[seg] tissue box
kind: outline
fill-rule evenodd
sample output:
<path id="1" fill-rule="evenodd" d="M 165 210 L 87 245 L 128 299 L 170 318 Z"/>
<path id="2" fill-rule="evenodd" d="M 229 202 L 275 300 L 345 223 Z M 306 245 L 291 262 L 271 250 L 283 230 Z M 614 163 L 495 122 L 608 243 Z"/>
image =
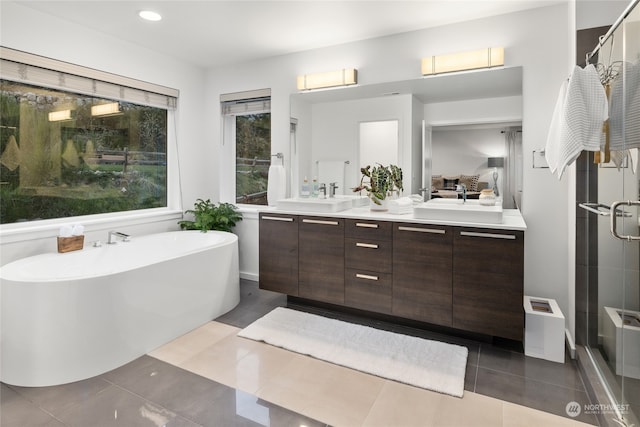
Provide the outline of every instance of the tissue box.
<path id="1" fill-rule="evenodd" d="M 560 363 L 564 363 L 565 359 L 564 339 L 565 329 L 565 319 L 556 301 L 552 299 L 524 296 L 525 326 L 525 335 L 524 339 L 525 355 L 543 359 Z"/>
<path id="2" fill-rule="evenodd" d="M 83 249 L 84 241 L 84 235 L 78 235 L 80 236 L 62 237 L 57 237 L 57 245 L 59 253 L 63 253 Z"/>

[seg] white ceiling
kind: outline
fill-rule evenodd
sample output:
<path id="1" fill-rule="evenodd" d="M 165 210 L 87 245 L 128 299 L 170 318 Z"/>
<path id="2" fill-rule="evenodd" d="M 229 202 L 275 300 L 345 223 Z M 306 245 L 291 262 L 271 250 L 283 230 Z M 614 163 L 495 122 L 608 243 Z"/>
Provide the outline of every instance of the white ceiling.
<path id="1" fill-rule="evenodd" d="M 130 1 L 102 0 L 48 1 L 16 0 L 20 4 L 70 21 L 203 67 L 213 67 L 383 36 L 561 3 L 569 0 L 412 0 L 408 1 L 362 0 L 339 1 L 335 0 L 244 1 L 134 0 Z M 137 12 L 144 9 L 154 10 L 164 16 L 160 22 L 146 22 L 137 17 Z"/>

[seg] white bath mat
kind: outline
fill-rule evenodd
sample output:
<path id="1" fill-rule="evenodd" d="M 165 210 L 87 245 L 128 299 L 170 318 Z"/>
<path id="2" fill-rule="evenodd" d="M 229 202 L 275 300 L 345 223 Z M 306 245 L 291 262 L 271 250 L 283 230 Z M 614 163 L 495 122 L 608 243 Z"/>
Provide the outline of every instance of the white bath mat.
<path id="1" fill-rule="evenodd" d="M 463 397 L 465 372 L 468 351 L 466 347 L 389 332 L 285 308 L 279 307 L 239 332 L 238 336 L 264 342 L 282 348 L 336 364 L 389 379 L 458 397 Z"/>

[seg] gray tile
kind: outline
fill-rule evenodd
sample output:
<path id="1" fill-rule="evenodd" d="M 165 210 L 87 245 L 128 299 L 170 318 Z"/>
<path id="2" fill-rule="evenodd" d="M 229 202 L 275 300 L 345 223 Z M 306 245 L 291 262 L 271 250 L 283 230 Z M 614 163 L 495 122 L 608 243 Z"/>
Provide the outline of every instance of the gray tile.
<path id="1" fill-rule="evenodd" d="M 159 426 L 174 427 L 199 427 L 196 423 L 188 420 L 161 406 L 148 401 L 128 391 L 114 385 L 112 385 L 84 403 L 74 405 L 60 414 L 59 419 L 68 426 L 73 427 L 99 426 L 104 427 L 118 426 L 127 427 L 155 427 Z"/>
<path id="2" fill-rule="evenodd" d="M 11 386 L 16 392 L 51 414 L 56 415 L 65 410 L 69 407 L 77 404 L 81 404 L 91 399 L 100 392 L 109 387 L 109 383 L 98 377 L 95 377 L 85 380 L 57 386 L 43 387 L 23 387 Z"/>
<path id="3" fill-rule="evenodd" d="M 286 295 L 259 289 L 257 282 L 245 280 L 241 280 L 240 285 L 241 301 L 233 310 L 215 319 L 216 321 L 240 328 L 244 328 L 259 318 L 265 315 L 277 307 L 286 306 L 287 300 Z"/>
<path id="4" fill-rule="evenodd" d="M 230 411 L 226 408 L 233 402 L 236 390 L 148 356 L 144 356 L 123 367 L 106 374 L 105 378 L 123 388 L 197 422 L 202 423 L 210 417 L 220 420 L 225 419 L 226 413 Z"/>
<path id="5" fill-rule="evenodd" d="M 479 357 L 479 365 L 480 367 L 533 379 L 537 381 L 543 382 L 567 388 L 584 391 L 584 386 L 575 361 L 569 359 L 563 364 L 526 356 L 523 354 L 494 348 L 482 345 Z"/>
<path id="6" fill-rule="evenodd" d="M 468 391 L 475 392 L 477 375 L 478 367 L 469 363 L 467 363 L 465 375 L 465 379 L 464 390 Z"/>
<path id="7" fill-rule="evenodd" d="M 4 384 L 0 384 L 0 425 L 4 427 L 64 427 L 62 423 L 30 401 L 13 390 L 8 386 Z"/>
<path id="8" fill-rule="evenodd" d="M 507 374 L 480 367 L 479 366 L 475 392 L 481 394 L 569 418 L 566 411 L 567 405 L 571 402 L 577 402 L 582 408 L 590 402 L 586 392 L 557 386 L 551 384 L 520 376 Z M 580 421 L 597 425 L 596 416 L 582 412 L 576 419 Z"/>
<path id="9" fill-rule="evenodd" d="M 108 380 L 127 390 L 176 414 L 203 426 L 255 426 L 262 425 L 258 421 L 266 419 L 268 425 L 302 425 L 312 426 L 319 425 L 314 421 L 277 406 L 261 401 L 256 397 L 210 380 L 148 356 L 144 356 L 127 365 L 104 375 Z M 273 419 L 279 419 L 283 421 L 275 423 Z M 295 424 L 301 418 L 304 422 Z"/>

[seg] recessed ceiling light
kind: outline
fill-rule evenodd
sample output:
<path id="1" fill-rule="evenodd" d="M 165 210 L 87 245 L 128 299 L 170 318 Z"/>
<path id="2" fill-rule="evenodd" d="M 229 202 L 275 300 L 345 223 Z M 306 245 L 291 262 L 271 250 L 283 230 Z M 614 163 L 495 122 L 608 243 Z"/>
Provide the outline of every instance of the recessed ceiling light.
<path id="1" fill-rule="evenodd" d="M 159 21 L 163 18 L 162 17 L 161 15 L 153 11 L 145 10 L 141 10 L 138 14 L 141 18 L 150 21 Z"/>

